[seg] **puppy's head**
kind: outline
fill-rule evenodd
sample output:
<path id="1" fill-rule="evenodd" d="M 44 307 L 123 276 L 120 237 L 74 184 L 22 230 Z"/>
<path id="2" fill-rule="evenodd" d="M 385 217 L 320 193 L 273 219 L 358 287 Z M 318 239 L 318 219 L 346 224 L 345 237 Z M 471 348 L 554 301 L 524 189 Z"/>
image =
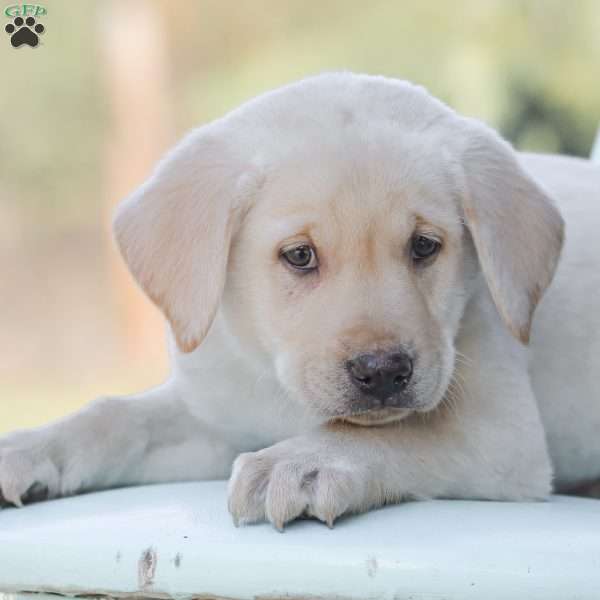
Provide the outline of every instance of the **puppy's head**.
<path id="1" fill-rule="evenodd" d="M 219 307 L 245 351 L 271 365 L 285 390 L 325 419 L 342 418 L 363 424 L 380 424 L 435 407 L 445 395 L 454 367 L 454 339 L 478 273 L 482 271 L 500 315 L 511 332 L 526 343 L 533 311 L 555 270 L 562 241 L 562 220 L 544 192 L 521 170 L 511 148 L 483 125 L 459 117 L 420 88 L 384 78 L 340 74 L 315 77 L 260 97 L 217 122 L 191 133 L 159 166 L 152 178 L 119 208 L 115 222 L 116 239 L 135 278 L 169 320 L 180 350 L 189 353 L 202 342 Z"/>

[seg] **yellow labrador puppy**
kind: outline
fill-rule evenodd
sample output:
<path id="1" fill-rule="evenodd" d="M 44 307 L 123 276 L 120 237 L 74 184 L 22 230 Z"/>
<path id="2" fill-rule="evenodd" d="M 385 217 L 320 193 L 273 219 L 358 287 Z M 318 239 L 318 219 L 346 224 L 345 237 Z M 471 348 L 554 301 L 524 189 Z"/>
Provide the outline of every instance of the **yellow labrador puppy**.
<path id="1" fill-rule="evenodd" d="M 305 513 L 331 525 L 338 516 L 410 498 L 544 499 L 554 486 L 559 490 L 600 477 L 600 170 L 589 162 L 573 158 L 519 154 L 482 123 L 461 117 L 419 87 L 395 79 L 341 73 L 316 76 L 261 96 L 219 120 L 191 132 L 159 165 L 150 179 L 119 207 L 115 221 L 116 238 L 134 278 L 165 315 L 170 326 L 172 375 L 164 385 L 138 395 L 99 399 L 74 415 L 38 429 L 14 432 L 0 439 L 0 489 L 5 501 L 18 505 L 38 496 L 56 497 L 99 488 L 153 482 L 229 477 L 229 509 L 236 523 L 270 520 L 277 528 Z M 565 218 L 569 230 L 561 257 Z"/>

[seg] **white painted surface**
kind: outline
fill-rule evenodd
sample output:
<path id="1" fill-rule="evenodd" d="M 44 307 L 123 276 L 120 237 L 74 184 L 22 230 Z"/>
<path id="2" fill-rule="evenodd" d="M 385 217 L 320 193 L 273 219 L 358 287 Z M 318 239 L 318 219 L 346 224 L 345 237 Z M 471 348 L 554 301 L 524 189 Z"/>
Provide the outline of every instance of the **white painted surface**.
<path id="1" fill-rule="evenodd" d="M 247 599 L 267 595 L 333 596 L 397 600 L 412 599 L 512 599 L 600 599 L 600 501 L 557 497 L 545 504 L 444 501 L 412 503 L 387 508 L 338 522 L 332 531 L 318 522 L 304 521 L 290 525 L 282 535 L 266 524 L 235 529 L 227 512 L 224 481 L 153 486 L 116 490 L 0 511 L 0 591 L 0 600 L 22 598 L 16 591 L 37 590 L 68 592 L 136 593 L 146 597 L 161 593 L 186 597 L 203 594 Z"/>

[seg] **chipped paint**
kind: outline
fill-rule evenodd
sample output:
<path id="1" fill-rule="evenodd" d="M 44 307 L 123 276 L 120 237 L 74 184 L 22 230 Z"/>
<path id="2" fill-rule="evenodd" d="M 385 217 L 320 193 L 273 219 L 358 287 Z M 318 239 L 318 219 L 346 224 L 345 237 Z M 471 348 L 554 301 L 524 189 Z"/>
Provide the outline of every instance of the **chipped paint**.
<path id="1" fill-rule="evenodd" d="M 374 578 L 376 576 L 378 568 L 378 562 L 376 557 L 374 556 L 370 556 L 366 561 L 366 567 L 367 573 L 370 578 Z"/>
<path id="2" fill-rule="evenodd" d="M 154 548 L 150 547 L 143 551 L 138 562 L 138 585 L 139 589 L 145 591 L 153 585 L 157 562 L 157 554 Z"/>
<path id="3" fill-rule="evenodd" d="M 157 592 L 144 592 L 140 591 L 132 592 L 119 592 L 114 590 L 102 589 L 60 588 L 61 589 L 51 586 L 36 588 L 26 588 L 8 592 L 4 592 L 0 591 L 0 600 L 20 600 L 24 597 L 30 596 L 40 599 L 47 597 L 50 598 L 69 598 L 96 599 L 100 598 L 126 600 L 182 600 L 181 596 L 175 597 L 167 593 Z M 203 595 L 190 594 L 184 597 L 192 600 L 203 597 Z M 218 596 L 209 596 L 217 600 L 232 600 L 216 597 Z"/>
<path id="4" fill-rule="evenodd" d="M 182 557 L 181 553 L 178 552 L 175 556 L 174 559 L 174 564 L 176 568 L 179 568 L 181 564 Z"/>
<path id="5" fill-rule="evenodd" d="M 234 597 L 216 595 L 211 593 L 198 593 L 174 596 L 167 593 L 155 592 L 118 592 L 106 590 L 90 590 L 86 591 L 76 590 L 60 590 L 51 587 L 42 589 L 31 589 L 12 592 L 0 592 L 0 600 L 20 600 L 24 599 L 41 600 L 45 598 L 66 598 L 118 600 L 180 600 L 184 599 L 193 600 L 242 600 Z M 298 594 L 294 595 L 282 594 L 266 594 L 254 596 L 254 600 L 354 600 L 345 596 L 329 595 L 306 595 Z"/>

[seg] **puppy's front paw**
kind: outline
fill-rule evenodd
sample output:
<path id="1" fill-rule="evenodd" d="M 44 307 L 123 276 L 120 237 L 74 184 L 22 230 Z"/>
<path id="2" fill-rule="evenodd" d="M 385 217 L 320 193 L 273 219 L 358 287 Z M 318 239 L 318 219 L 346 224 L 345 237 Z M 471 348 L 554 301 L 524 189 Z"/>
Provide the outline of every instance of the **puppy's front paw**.
<path id="1" fill-rule="evenodd" d="M 336 518 L 345 513 L 357 509 L 362 503 L 364 483 L 357 469 L 343 460 L 329 461 L 313 453 L 295 452 L 287 441 L 258 452 L 241 454 L 235 462 L 229 484 L 229 495 L 228 506 L 236 525 L 268 520 L 281 532 L 286 523 L 303 515 L 313 516 L 332 527 Z"/>
<path id="2" fill-rule="evenodd" d="M 9 503 L 18 506 L 22 506 L 24 502 L 33 501 L 58 495 L 60 478 L 58 469 L 49 456 L 50 449 L 43 435 L 35 431 L 19 431 L 7 435 L 0 438 L 0 505 Z"/>

